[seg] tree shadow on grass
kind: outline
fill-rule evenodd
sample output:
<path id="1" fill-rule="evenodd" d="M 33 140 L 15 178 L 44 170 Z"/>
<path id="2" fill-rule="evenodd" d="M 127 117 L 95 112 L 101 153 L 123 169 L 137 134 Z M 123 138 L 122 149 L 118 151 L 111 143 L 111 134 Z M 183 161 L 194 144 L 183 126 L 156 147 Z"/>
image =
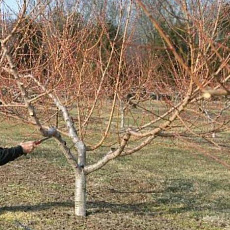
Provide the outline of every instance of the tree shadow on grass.
<path id="1" fill-rule="evenodd" d="M 89 198 L 87 205 L 88 214 L 102 213 L 106 213 L 110 212 L 115 213 L 133 213 L 139 215 L 150 215 L 152 216 L 162 214 L 167 214 L 191 212 L 207 212 L 230 213 L 230 197 L 220 196 L 210 199 L 207 198 L 220 191 L 226 190 L 226 195 L 229 188 L 226 183 L 224 186 L 222 181 L 214 181 L 206 183 L 206 189 L 197 188 L 194 184 L 195 182 L 191 180 L 176 179 L 165 181 L 165 184 L 162 190 L 158 190 L 142 191 L 144 190 L 133 191 L 110 189 L 106 195 L 105 199 L 103 201 L 97 200 L 96 201 Z M 18 211 L 33 212 L 51 209 L 57 207 L 65 207 L 74 208 L 74 201 L 66 201 L 64 202 L 51 202 L 32 205 L 28 205 L 10 206 L 0 207 L 0 214 L 7 212 L 16 212 Z M 141 202 L 137 199 L 134 203 L 128 203 L 127 205 L 125 198 L 116 198 L 118 202 L 109 202 L 109 197 L 113 194 L 133 195 L 144 194 L 150 196 L 147 202 Z"/>
<path id="2" fill-rule="evenodd" d="M 72 208 L 74 207 L 74 203 L 71 201 L 67 201 L 65 202 L 52 202 L 42 203 L 34 205 L 24 205 L 12 206 L 8 206 L 0 207 L 0 215 L 4 213 L 5 212 L 16 212 L 20 211 L 27 212 L 33 212 L 45 210 L 51 209 L 57 207 L 68 207 Z"/>
<path id="3" fill-rule="evenodd" d="M 87 202 L 87 215 L 89 215 L 99 213 L 106 213 L 110 212 L 115 213 L 127 213 L 132 212 L 139 215 L 154 215 L 154 213 L 150 211 L 149 212 L 149 207 L 153 207 L 156 203 L 149 203 L 125 204 L 114 203 L 103 201 L 91 201 Z M 24 205 L 8 206 L 0 207 L 0 215 L 6 212 L 36 212 L 43 211 L 51 209 L 53 209 L 56 207 L 67 207 L 73 209 L 74 209 L 74 202 L 50 202 L 48 203 L 44 203 L 33 205 Z"/>
<path id="4" fill-rule="evenodd" d="M 91 201 L 87 203 L 88 205 L 88 214 L 101 213 L 106 213 L 110 212 L 115 213 L 133 213 L 137 215 L 150 216 L 156 216 L 162 214 L 166 214 L 181 213 L 198 210 L 200 211 L 201 209 L 191 205 L 178 207 L 176 206 L 172 206 L 170 207 L 164 204 L 163 206 L 157 202 L 148 202 L 129 204 L 114 203 L 103 201 Z M 205 211 L 208 209 L 204 208 L 201 210 Z"/>
<path id="5" fill-rule="evenodd" d="M 215 180 L 211 181 L 200 181 L 198 186 L 198 182 L 190 179 L 170 179 L 163 182 L 165 183 L 162 190 L 153 190 L 145 191 L 143 190 L 133 191 L 110 189 L 110 193 L 122 195 L 121 199 L 124 199 L 124 195 L 127 196 L 131 195 L 133 196 L 141 194 L 148 195 L 148 202 L 141 202 L 137 199 L 135 203 L 125 204 L 125 200 L 120 200 L 120 203 L 112 203 L 104 201 L 89 201 L 88 203 L 89 211 L 93 213 L 98 212 L 103 213 L 103 212 L 124 213 L 132 212 L 139 215 L 150 215 L 152 216 L 162 214 L 171 214 L 175 213 L 180 214 L 188 212 L 193 213 L 213 213 L 213 212 L 226 214 L 226 213 L 230 214 L 230 208 L 229 183 L 222 181 Z M 226 194 L 224 197 L 222 193 Z"/>

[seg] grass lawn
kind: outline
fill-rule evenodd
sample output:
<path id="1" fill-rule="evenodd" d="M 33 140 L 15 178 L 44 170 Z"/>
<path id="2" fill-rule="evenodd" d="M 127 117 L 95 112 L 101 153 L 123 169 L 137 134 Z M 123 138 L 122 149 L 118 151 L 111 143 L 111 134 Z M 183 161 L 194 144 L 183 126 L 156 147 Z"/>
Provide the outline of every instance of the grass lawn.
<path id="1" fill-rule="evenodd" d="M 211 159 L 205 157 L 177 147 L 173 145 L 167 145 L 163 139 L 132 156 L 115 160 L 102 169 L 90 175 L 87 182 L 88 215 L 85 219 L 74 217 L 74 176 L 64 157 L 54 141 L 49 140 L 37 148 L 33 154 L 23 157 L 0 168 L 0 230 L 17 229 L 43 230 L 100 229 L 110 230 L 114 229 L 131 230 L 141 229 L 145 230 L 166 229 L 172 230 L 195 229 L 217 230 L 222 229 L 230 229 L 230 171 Z M 37 137 L 34 130 L 25 126 L 1 122 L 0 127 L 0 146 L 14 145 L 23 140 L 30 140 Z M 88 161 L 94 161 L 94 154 L 89 154 Z M 229 160 L 230 156 L 225 156 L 225 160 Z"/>

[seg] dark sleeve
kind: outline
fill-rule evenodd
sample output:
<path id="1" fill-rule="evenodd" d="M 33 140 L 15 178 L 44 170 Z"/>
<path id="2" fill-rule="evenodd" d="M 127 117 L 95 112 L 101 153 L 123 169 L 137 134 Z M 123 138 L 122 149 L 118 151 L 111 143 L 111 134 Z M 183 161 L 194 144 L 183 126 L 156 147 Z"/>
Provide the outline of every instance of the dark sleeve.
<path id="1" fill-rule="evenodd" d="M 11 148 L 0 148 L 0 165 L 3 165 L 9 162 L 14 160 L 20 156 L 23 155 L 23 149 L 19 144 L 19 146 Z"/>

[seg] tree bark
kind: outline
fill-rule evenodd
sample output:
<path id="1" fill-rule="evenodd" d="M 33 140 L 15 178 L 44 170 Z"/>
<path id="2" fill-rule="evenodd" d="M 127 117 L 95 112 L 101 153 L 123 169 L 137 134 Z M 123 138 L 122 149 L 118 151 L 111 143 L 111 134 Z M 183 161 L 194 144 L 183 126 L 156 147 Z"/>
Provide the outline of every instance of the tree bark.
<path id="1" fill-rule="evenodd" d="M 78 216 L 85 217 L 86 215 L 86 175 L 83 168 L 78 168 L 76 169 L 75 180 L 75 215 Z"/>
<path id="2" fill-rule="evenodd" d="M 125 111 L 124 112 L 125 108 L 124 110 L 124 104 L 122 100 L 120 100 L 120 118 L 121 116 L 120 120 L 121 118 L 120 123 L 120 127 L 122 131 L 124 128 L 124 119 L 125 113 L 124 115 Z"/>
<path id="3" fill-rule="evenodd" d="M 79 141 L 76 143 L 76 147 L 78 151 L 78 165 L 76 169 L 75 182 L 75 215 L 83 217 L 87 216 L 86 215 L 86 174 L 84 169 L 86 165 L 86 147 L 83 141 Z"/>

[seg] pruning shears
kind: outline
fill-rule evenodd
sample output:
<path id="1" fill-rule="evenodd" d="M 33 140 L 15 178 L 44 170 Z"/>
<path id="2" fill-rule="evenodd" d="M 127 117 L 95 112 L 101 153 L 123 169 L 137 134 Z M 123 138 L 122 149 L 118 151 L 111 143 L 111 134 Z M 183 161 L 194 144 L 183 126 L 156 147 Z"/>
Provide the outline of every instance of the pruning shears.
<path id="1" fill-rule="evenodd" d="M 50 138 L 51 137 L 47 137 L 43 138 L 39 140 L 35 141 L 35 145 L 39 145 L 40 144 L 46 140 Z"/>

